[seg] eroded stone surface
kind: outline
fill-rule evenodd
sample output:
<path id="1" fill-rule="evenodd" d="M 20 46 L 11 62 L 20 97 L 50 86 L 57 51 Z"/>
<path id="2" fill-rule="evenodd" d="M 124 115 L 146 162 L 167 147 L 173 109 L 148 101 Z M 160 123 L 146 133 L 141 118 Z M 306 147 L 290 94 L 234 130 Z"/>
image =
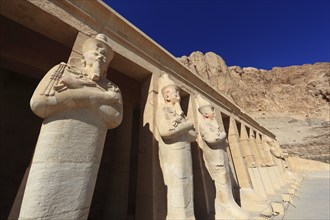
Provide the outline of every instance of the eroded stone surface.
<path id="1" fill-rule="evenodd" d="M 209 52 L 205 54 L 197 51 L 188 56 L 184 56 L 179 59 L 182 63 L 199 75 L 225 95 L 248 113 L 262 125 L 276 135 L 280 145 L 288 149 L 289 154 L 302 157 L 306 159 L 311 159 L 329 163 L 330 159 L 330 155 L 328 151 L 329 145 L 329 140 L 330 100 L 330 62 L 307 64 L 301 66 L 275 67 L 270 70 L 259 69 L 252 67 L 227 66 L 220 56 L 212 54 L 212 59 L 209 59 Z"/>

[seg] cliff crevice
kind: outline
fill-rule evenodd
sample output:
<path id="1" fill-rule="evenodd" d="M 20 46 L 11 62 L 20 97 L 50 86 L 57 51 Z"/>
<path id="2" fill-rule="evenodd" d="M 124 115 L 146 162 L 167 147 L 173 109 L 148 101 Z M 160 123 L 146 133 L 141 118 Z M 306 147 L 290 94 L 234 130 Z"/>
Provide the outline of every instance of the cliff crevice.
<path id="1" fill-rule="evenodd" d="M 259 69 L 252 67 L 227 66 L 224 60 L 217 54 L 210 52 L 204 54 L 198 51 L 192 53 L 188 56 L 183 56 L 177 59 L 181 62 L 188 68 L 199 75 L 207 82 L 221 93 L 230 99 L 258 121 L 261 124 L 275 134 L 282 147 L 287 149 L 292 156 L 296 155 L 308 159 L 313 159 L 330 163 L 330 139 L 329 135 L 330 107 L 330 62 L 320 62 L 312 64 L 306 64 L 299 66 L 279 67 L 275 67 L 270 70 Z"/>

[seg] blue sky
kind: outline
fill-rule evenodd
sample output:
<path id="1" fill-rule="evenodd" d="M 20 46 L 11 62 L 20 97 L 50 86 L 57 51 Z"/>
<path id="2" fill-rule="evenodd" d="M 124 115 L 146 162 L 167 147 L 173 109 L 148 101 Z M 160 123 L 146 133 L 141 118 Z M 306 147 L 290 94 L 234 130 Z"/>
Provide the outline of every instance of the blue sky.
<path id="1" fill-rule="evenodd" d="M 104 0 L 107 4 L 176 57 L 187 55 L 194 51 L 200 51 L 204 53 L 212 50 L 223 58 L 228 66 L 237 65 L 243 67 L 255 67 L 261 69 L 270 69 L 275 66 L 282 67 L 294 65 L 311 64 L 317 62 L 330 62 L 330 0 L 307 0 L 303 1 L 285 0 L 270 1 L 266 0 L 248 1 L 224 0 L 202 1 L 192 0 L 144 1 L 122 0 Z"/>

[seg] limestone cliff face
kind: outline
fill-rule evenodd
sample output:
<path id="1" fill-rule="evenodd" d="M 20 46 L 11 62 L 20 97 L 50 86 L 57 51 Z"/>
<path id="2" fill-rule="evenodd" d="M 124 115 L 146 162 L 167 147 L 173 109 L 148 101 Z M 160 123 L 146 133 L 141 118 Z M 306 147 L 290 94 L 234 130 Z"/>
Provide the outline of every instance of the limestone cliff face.
<path id="1" fill-rule="evenodd" d="M 330 162 L 329 124 L 330 118 L 330 63 L 328 62 L 286 67 L 275 67 L 270 70 L 257 69 L 252 67 L 227 66 L 222 58 L 218 55 L 212 52 L 204 54 L 200 52 L 194 52 L 189 56 L 183 56 L 177 59 L 207 81 L 215 88 L 234 102 L 276 135 L 283 148 L 287 148 L 292 155 L 298 155 L 304 158 L 320 160 L 326 162 Z"/>

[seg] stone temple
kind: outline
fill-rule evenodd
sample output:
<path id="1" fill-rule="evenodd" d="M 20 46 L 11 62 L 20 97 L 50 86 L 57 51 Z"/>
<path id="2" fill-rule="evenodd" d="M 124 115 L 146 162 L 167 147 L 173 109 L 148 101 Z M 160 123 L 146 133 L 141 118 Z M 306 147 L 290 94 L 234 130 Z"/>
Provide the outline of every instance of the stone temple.
<path id="1" fill-rule="evenodd" d="M 279 214 L 283 214 L 302 181 L 302 177 L 290 171 L 287 161 L 287 153 L 280 148 L 275 136 L 201 78 L 182 64 L 172 55 L 100 0 L 83 1 L 57 0 L 17 0 L 13 1 L 1 1 L 1 62 L 0 66 L 1 116 L 0 219 L 151 219 L 155 220 L 168 219 L 266 219 Z"/>

